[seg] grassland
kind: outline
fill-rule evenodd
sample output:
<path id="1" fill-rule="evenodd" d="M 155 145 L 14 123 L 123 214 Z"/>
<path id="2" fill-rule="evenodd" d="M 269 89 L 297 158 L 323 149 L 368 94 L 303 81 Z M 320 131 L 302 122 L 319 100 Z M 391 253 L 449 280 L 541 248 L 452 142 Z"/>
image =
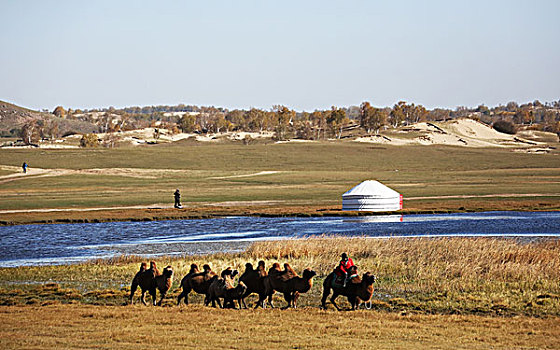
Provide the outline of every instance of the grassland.
<path id="1" fill-rule="evenodd" d="M 352 142 L 325 142 L 305 144 L 258 144 L 245 146 L 237 144 L 198 144 L 178 142 L 150 147 L 109 149 L 23 150 L 0 150 L 0 166 L 12 166 L 15 172 L 23 161 L 47 172 L 21 177 L 0 179 L 0 210 L 32 210 L 50 208 L 82 209 L 137 206 L 141 208 L 126 208 L 126 213 L 109 211 L 52 213 L 0 213 L 0 221 L 5 224 L 70 220 L 109 220 L 177 218 L 215 215 L 220 209 L 230 214 L 316 214 L 324 210 L 335 211 L 340 208 L 340 195 L 364 179 L 376 179 L 404 194 L 406 211 L 452 210 L 560 210 L 560 172 L 558 152 L 540 155 L 516 153 L 508 149 L 492 148 L 485 149 L 435 146 L 380 147 Z M 175 188 L 182 189 L 185 211 L 167 211 Z M 148 211 L 147 207 L 162 208 Z"/>
<path id="2" fill-rule="evenodd" d="M 382 312 L 362 311 L 351 314 L 313 309 L 297 310 L 259 310 L 255 311 L 213 310 L 197 306 L 178 309 L 173 308 L 107 307 L 84 305 L 61 305 L 40 307 L 0 307 L 0 346 L 5 349 L 30 348 L 128 349 L 149 348 L 184 349 L 383 349 L 557 349 L 560 338 L 560 318 L 501 318 L 477 316 L 443 315 L 409 315 L 389 314 Z"/>
<path id="3" fill-rule="evenodd" d="M 560 242 L 556 240 L 523 241 L 482 238 L 426 239 L 324 238 L 255 243 L 243 253 L 156 259 L 159 266 L 171 264 L 176 272 L 171 293 L 164 301 L 164 307 L 125 306 L 129 283 L 137 269 L 140 257 L 126 257 L 74 265 L 8 268 L 0 269 L 0 341 L 4 348 L 63 347 L 125 348 L 155 346 L 207 349 L 219 347 L 246 349 L 269 348 L 273 349 L 364 348 L 401 348 L 476 349 L 557 348 L 560 340 Z M 318 272 L 312 291 L 300 297 L 298 310 L 216 310 L 201 306 L 201 297 L 191 295 L 191 305 L 178 307 L 174 303 L 180 290 L 178 285 L 191 263 L 209 263 L 216 271 L 231 266 L 242 270 L 246 261 L 255 262 L 261 258 L 268 264 L 288 261 L 298 271 L 310 266 Z M 356 312 L 336 312 L 330 305 L 327 311 L 319 310 L 322 281 L 336 263 L 340 251 L 348 251 L 363 272 L 370 271 L 377 275 L 371 311 L 363 309 Z M 277 295 L 275 304 L 283 305 L 283 300 Z M 253 306 L 256 298 L 250 297 L 248 305 Z M 349 307 L 340 297 L 340 305 Z"/>

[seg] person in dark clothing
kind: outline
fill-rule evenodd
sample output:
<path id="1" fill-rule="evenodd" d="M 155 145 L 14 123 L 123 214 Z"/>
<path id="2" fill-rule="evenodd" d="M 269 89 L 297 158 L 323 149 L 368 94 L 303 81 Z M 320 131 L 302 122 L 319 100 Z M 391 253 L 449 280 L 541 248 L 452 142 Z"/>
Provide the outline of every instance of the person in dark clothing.
<path id="1" fill-rule="evenodd" d="M 180 201 L 180 197 L 181 197 L 179 189 L 176 189 L 176 191 L 174 193 L 175 204 L 174 205 L 175 208 L 182 208 L 181 202 Z"/>
<path id="2" fill-rule="evenodd" d="M 23 172 L 24 173 L 28 172 L 27 171 L 28 166 L 26 162 L 24 162 L 22 166 Z"/>

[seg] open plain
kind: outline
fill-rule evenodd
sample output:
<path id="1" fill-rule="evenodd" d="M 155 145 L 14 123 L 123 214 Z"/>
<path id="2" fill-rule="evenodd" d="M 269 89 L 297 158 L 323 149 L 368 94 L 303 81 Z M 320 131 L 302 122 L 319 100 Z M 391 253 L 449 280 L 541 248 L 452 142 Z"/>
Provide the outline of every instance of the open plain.
<path id="1" fill-rule="evenodd" d="M 365 179 L 375 179 L 404 194 L 404 213 L 441 211 L 524 210 L 556 210 L 560 208 L 560 153 L 557 149 L 545 154 L 515 152 L 510 148 L 472 148 L 436 145 L 426 146 L 383 146 L 357 142 L 263 143 L 244 145 L 237 143 L 214 144 L 179 142 L 170 144 L 110 149 L 0 149 L 0 222 L 5 224 L 125 220 L 148 220 L 202 217 L 217 215 L 341 215 L 341 194 Z M 182 193 L 183 210 L 172 210 L 173 192 L 178 187 Z M 30 166 L 28 173 L 23 175 L 20 166 L 25 160 Z"/>

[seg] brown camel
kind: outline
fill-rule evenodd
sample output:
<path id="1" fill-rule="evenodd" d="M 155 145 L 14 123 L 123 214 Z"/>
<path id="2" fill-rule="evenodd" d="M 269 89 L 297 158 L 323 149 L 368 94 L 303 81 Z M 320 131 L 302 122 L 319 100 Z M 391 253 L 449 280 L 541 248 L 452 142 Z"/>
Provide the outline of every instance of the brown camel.
<path id="1" fill-rule="evenodd" d="M 192 290 L 199 294 L 205 294 L 205 303 L 208 297 L 208 289 L 213 279 L 217 278 L 216 273 L 212 271 L 209 265 L 205 264 L 202 272 L 198 272 L 198 268 L 193 264 L 191 267 L 191 272 L 185 276 L 181 282 L 182 291 L 178 297 L 178 304 L 179 306 L 183 297 L 187 306 L 188 304 L 188 295 Z"/>
<path id="2" fill-rule="evenodd" d="M 340 311 L 340 309 L 334 300 L 340 295 L 346 296 L 352 307 L 352 310 L 355 310 L 361 301 L 366 302 L 370 300 L 373 294 L 373 284 L 375 281 L 375 276 L 369 272 L 365 273 L 361 278 L 358 276 L 354 277 L 345 287 L 333 284 L 336 277 L 334 271 L 328 275 L 323 284 L 323 294 L 321 302 L 321 307 L 326 310 L 326 300 L 332 289 L 334 293 L 330 299 L 335 308 Z"/>
<path id="3" fill-rule="evenodd" d="M 168 267 L 165 267 L 162 274 L 158 276 L 155 277 L 155 284 L 160 293 L 161 298 L 157 304 L 159 306 L 161 306 L 163 300 L 166 294 L 170 289 L 172 285 L 172 281 L 173 271 L 171 266 L 166 266 Z"/>
<path id="4" fill-rule="evenodd" d="M 169 288 L 171 285 L 171 277 L 173 273 L 170 266 L 166 267 L 165 272 L 167 269 L 167 275 L 163 276 L 158 270 L 155 262 L 151 261 L 150 264 L 150 268 L 145 270 L 146 263 L 141 263 L 140 270 L 135 276 L 131 286 L 130 303 L 133 304 L 133 296 L 138 286 L 140 287 L 142 292 L 141 297 L 141 301 L 146 306 L 145 295 L 146 291 L 151 295 L 154 307 L 156 304 L 156 289 L 159 289 L 164 297 L 167 290 L 165 288 L 166 279 L 169 279 Z M 156 279 L 161 280 L 161 282 L 156 282 Z M 162 297 L 159 304 L 161 304 Z M 161 291 L 165 289 L 165 292 Z"/>
<path id="5" fill-rule="evenodd" d="M 220 308 L 231 307 L 235 308 L 233 300 L 238 299 L 244 294 L 247 288 L 243 282 L 240 282 L 237 287 L 234 287 L 234 277 L 238 274 L 237 270 L 232 270 L 229 268 L 223 271 L 220 278 L 215 278 L 210 285 L 208 291 L 208 297 L 204 304 L 207 305 L 211 302 L 214 308 L 217 301 Z M 220 298 L 224 298 L 224 305 L 221 304 Z"/>
<path id="6" fill-rule="evenodd" d="M 305 293 L 309 291 L 313 284 L 312 279 L 317 273 L 309 268 L 308 268 L 303 271 L 303 276 L 301 277 L 296 274 L 289 264 L 284 264 L 284 270 L 281 270 L 278 263 L 275 263 L 269 271 L 268 277 L 264 280 L 265 286 L 265 295 L 267 296 L 273 294 L 275 290 L 283 294 L 285 299 L 288 304 L 283 308 L 297 307 L 297 303 L 300 293 Z"/>
<path id="7" fill-rule="evenodd" d="M 245 301 L 246 297 L 253 293 L 259 294 L 259 301 L 255 306 L 255 308 L 260 306 L 264 308 L 265 306 L 264 301 L 266 297 L 265 292 L 264 278 L 268 275 L 265 268 L 265 262 L 261 260 L 258 264 L 257 269 L 254 269 L 252 263 L 247 263 L 245 271 L 240 277 L 239 281 L 244 283 L 247 287 L 246 291 L 237 302 L 245 308 L 247 308 Z M 272 294 L 268 296 L 269 298 L 269 304 L 272 305 Z M 260 302 L 261 298 L 264 302 Z"/>

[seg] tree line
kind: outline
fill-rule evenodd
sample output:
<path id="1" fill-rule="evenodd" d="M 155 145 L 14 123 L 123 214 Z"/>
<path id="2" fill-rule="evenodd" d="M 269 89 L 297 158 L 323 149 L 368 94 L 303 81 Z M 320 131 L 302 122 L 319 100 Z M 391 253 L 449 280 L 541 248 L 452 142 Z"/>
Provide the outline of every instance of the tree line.
<path id="1" fill-rule="evenodd" d="M 421 122 L 438 121 L 467 117 L 479 120 L 487 124 L 507 125 L 520 126 L 558 133 L 560 132 L 560 100 L 550 103 L 542 103 L 538 100 L 521 105 L 513 102 L 491 108 L 481 104 L 475 108 L 459 107 L 453 110 L 441 108 L 428 109 L 421 105 L 400 101 L 391 107 L 375 107 L 366 100 L 358 106 L 342 107 L 333 106 L 329 109 L 310 112 L 299 112 L 282 105 L 275 105 L 269 110 L 253 108 L 247 110 L 239 109 L 230 110 L 212 106 L 194 106 L 188 105 L 114 108 L 83 110 L 65 110 L 61 105 L 55 108 L 51 114 L 66 120 L 74 120 L 96 127 L 91 132 L 109 133 L 151 127 L 166 128 L 172 133 L 184 132 L 189 133 L 215 133 L 235 131 L 240 132 L 271 132 L 277 140 L 295 138 L 313 140 L 321 140 L 329 138 L 341 139 L 344 130 L 360 127 L 368 134 L 377 134 L 380 130 L 405 126 Z M 26 142 L 31 143 L 42 137 L 60 137 L 60 129 L 56 121 L 35 122 L 31 121 L 21 128 L 20 135 Z"/>

